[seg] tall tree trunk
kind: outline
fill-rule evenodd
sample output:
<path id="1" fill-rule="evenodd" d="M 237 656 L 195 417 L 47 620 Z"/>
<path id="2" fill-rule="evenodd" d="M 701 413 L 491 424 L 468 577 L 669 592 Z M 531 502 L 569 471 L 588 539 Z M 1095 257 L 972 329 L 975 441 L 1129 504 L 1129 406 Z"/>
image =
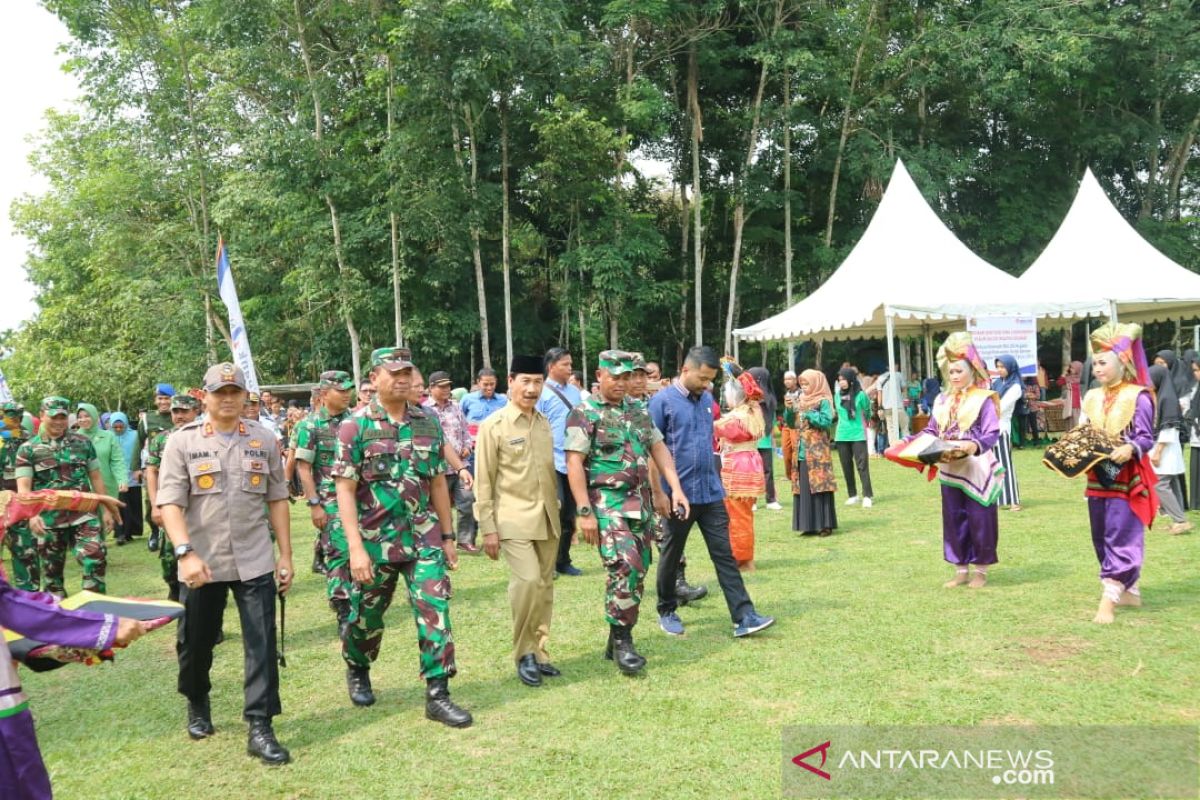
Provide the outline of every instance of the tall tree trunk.
<path id="1" fill-rule="evenodd" d="M 744 226 L 746 221 L 746 182 L 752 165 L 757 143 L 762 101 L 768 74 L 768 61 L 765 57 L 761 65 L 759 79 L 752 107 L 752 121 L 747 140 L 746 156 L 735 179 L 734 237 L 729 285 L 729 301 L 727 311 L 725 329 L 725 353 L 733 352 L 733 330 L 735 311 L 737 307 L 737 286 Z M 773 40 L 782 18 L 783 6 L 782 0 L 777 0 L 774 22 L 769 37 Z"/>
<path id="2" fill-rule="evenodd" d="M 859 83 L 863 55 L 875 20 L 878 4 L 878 0 L 871 4 L 861 40 L 856 52 L 848 93 L 842 117 L 838 146 L 835 159 L 828 200 L 828 212 L 824 240 L 825 248 L 831 247 L 833 226 L 836 210 L 836 204 L 841 167 L 849 135 L 851 118 L 854 105 L 854 95 Z"/>
<path id="3" fill-rule="evenodd" d="M 785 66 L 784 73 L 783 102 L 784 111 L 783 154 L 784 188 L 784 252 L 785 274 L 785 306 L 791 308 L 793 300 L 793 271 L 792 214 L 791 179 L 791 122 L 790 69 Z M 788 354 L 788 369 L 795 371 L 794 349 L 790 340 L 786 343 Z"/>
<path id="4" fill-rule="evenodd" d="M 693 208 L 694 308 L 695 344 L 702 345 L 703 339 L 702 300 L 703 296 L 702 199 L 700 184 L 700 144 L 703 136 L 698 91 L 698 56 L 696 43 L 692 42 L 689 46 L 688 55 L 688 77 L 687 81 L 688 109 L 691 125 L 692 200 Z"/>
<path id="5" fill-rule="evenodd" d="M 361 356 L 359 335 L 354 321 L 347 289 L 349 272 L 344 256 L 338 211 L 331 195 L 327 191 L 323 196 L 330 213 L 334 244 L 334 251 L 342 290 L 338 294 L 337 300 L 350 342 L 353 374 L 356 385 L 361 381 Z M 314 138 L 318 143 L 318 153 L 323 161 L 325 154 L 321 146 L 323 139 L 323 128 L 322 107 L 306 36 L 300 0 L 293 0 L 298 42 L 309 85 L 313 105 L 314 123 Z"/>
<path id="6" fill-rule="evenodd" d="M 480 320 L 482 364 L 484 368 L 492 368 L 489 342 L 490 338 L 486 302 L 486 292 L 480 244 L 480 233 L 476 220 L 477 180 L 477 147 L 474 135 L 474 123 L 469 108 L 464 108 L 464 118 L 467 124 L 471 150 L 471 163 L 469 173 L 469 184 L 464 180 L 472 204 L 470 226 L 470 234 L 477 292 L 477 298 Z M 461 175 L 465 169 L 463 162 L 460 133 L 456 119 L 457 110 L 452 109 L 451 120 L 455 159 Z"/>
<path id="7" fill-rule="evenodd" d="M 510 275 L 510 218 L 509 195 L 508 117 L 507 98 L 502 98 L 500 102 L 501 134 L 501 146 L 502 162 L 501 167 L 502 189 L 502 262 L 503 294 L 505 321 L 505 331 L 507 364 L 511 364 L 513 359 L 513 344 Z"/>

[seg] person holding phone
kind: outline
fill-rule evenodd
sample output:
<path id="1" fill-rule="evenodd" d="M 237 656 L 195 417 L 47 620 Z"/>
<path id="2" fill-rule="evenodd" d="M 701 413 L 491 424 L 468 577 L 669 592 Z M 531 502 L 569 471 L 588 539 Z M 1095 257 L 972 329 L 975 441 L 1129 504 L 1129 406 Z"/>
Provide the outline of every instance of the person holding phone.
<path id="1" fill-rule="evenodd" d="M 568 415 L 564 444 L 570 486 L 576 505 L 576 528 L 588 544 L 597 545 L 606 571 L 605 617 L 610 629 L 605 654 L 624 674 L 637 674 L 647 662 L 635 649 L 631 632 L 637 622 L 644 581 L 652 562 L 651 509 L 647 503 L 652 493 L 655 508 L 664 516 L 686 517 L 691 511 L 663 437 L 644 408 L 626 399 L 634 368 L 633 353 L 610 349 L 599 354 L 598 391 Z M 669 489 L 669 496 L 649 478 L 651 458 Z"/>

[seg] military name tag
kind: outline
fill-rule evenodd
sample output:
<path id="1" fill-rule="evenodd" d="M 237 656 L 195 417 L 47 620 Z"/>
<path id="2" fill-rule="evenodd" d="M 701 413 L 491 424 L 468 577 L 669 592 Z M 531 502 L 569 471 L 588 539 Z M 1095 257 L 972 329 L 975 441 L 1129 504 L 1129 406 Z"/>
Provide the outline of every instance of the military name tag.
<path id="1" fill-rule="evenodd" d="M 392 429 L 369 428 L 361 432 L 362 438 L 365 440 L 390 439 L 395 438 Z"/>
<path id="2" fill-rule="evenodd" d="M 526 437 L 518 437 L 509 440 L 507 444 L 515 446 L 526 443 Z"/>

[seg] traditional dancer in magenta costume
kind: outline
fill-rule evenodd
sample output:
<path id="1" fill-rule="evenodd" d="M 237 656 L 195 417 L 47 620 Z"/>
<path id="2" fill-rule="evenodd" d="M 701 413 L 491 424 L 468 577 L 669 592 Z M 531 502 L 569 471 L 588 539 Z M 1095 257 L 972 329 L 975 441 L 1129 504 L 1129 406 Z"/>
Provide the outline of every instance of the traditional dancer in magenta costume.
<path id="1" fill-rule="evenodd" d="M 999 406 L 997 394 L 989 389 L 990 375 L 968 332 L 957 332 L 950 335 L 937 353 L 937 363 L 943 375 L 945 389 L 935 400 L 928 424 L 922 432 L 956 445 L 942 456 L 939 470 L 931 468 L 930 480 L 936 472 L 941 484 L 944 559 L 955 566 L 955 576 L 944 585 L 949 588 L 965 585 L 978 589 L 986 585 L 988 566 L 997 563 L 998 525 L 997 503 L 1002 487 L 1003 469 L 992 450 L 999 436 Z M 969 575 L 969 567 L 974 567 L 974 575 Z M 909 436 L 905 443 L 917 437 Z"/>
<path id="2" fill-rule="evenodd" d="M 16 590 L 0 576 L 0 626 L 44 642 L 93 650 L 105 650 L 130 643 L 144 632 L 143 625 L 135 620 L 85 611 L 61 609 L 55 595 Z M 7 645 L 0 635 L 0 794 L 7 800 L 48 800 L 52 795 L 49 778 L 37 744 L 32 717 Z M 94 510 L 103 502 L 115 512 L 119 504 L 115 499 L 89 493 L 51 490 L 18 495 L 0 491 L 0 541 L 9 525 L 28 519 L 44 510 L 67 509 L 83 511 Z"/>
<path id="3" fill-rule="evenodd" d="M 1137 585 L 1143 561 L 1145 528 L 1152 524 L 1158 509 L 1158 499 L 1154 489 L 1156 477 L 1149 459 L 1149 452 L 1154 446 L 1155 401 L 1150 391 L 1147 365 L 1139 325 L 1109 323 L 1092 332 L 1093 374 L 1102 386 L 1087 392 L 1082 403 L 1082 422 L 1123 441 L 1108 457 L 1122 468 L 1111 483 L 1103 482 L 1094 470 L 1089 472 L 1086 493 L 1093 545 L 1100 565 L 1102 595 L 1094 621 L 1103 624 L 1113 623 L 1116 605 L 1141 606 L 1141 598 Z"/>

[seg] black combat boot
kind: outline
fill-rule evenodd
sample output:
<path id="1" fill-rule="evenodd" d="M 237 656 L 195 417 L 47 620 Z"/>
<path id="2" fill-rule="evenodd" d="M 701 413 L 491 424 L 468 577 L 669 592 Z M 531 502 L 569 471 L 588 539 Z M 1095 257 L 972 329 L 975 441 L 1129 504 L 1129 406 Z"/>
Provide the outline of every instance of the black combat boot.
<path id="1" fill-rule="evenodd" d="M 286 764 L 290 761 L 290 753 L 280 745 L 276 738 L 269 718 L 261 717 L 254 717 L 249 720 L 249 730 L 247 750 L 248 754 L 256 757 L 265 763 L 272 766 Z"/>
<path id="2" fill-rule="evenodd" d="M 676 597 L 679 605 L 686 605 L 704 598 L 708 593 L 707 587 L 702 585 L 697 587 L 690 586 L 686 580 L 685 572 L 686 566 L 681 563 L 678 571 L 676 585 Z"/>
<path id="3" fill-rule="evenodd" d="M 363 707 L 373 705 L 376 699 L 372 689 L 369 672 L 369 667 L 348 666 L 346 679 L 350 699 L 354 705 Z"/>
<path id="4" fill-rule="evenodd" d="M 348 601 L 342 600 L 330 600 L 330 606 L 335 611 L 337 622 L 337 629 L 339 641 L 344 643 L 347 639 L 348 634 L 350 609 Z"/>
<path id="5" fill-rule="evenodd" d="M 206 697 L 198 701 L 189 700 L 187 710 L 188 723 L 187 730 L 189 737 L 196 741 L 214 734 L 215 730 L 211 720 L 209 701 Z"/>
<path id="6" fill-rule="evenodd" d="M 451 700 L 447 680 L 443 678 L 435 678 L 427 680 L 427 690 L 426 717 L 431 720 L 438 721 L 450 727 L 459 728 L 469 727 L 473 721 L 471 714 L 466 710 L 458 706 Z"/>
<path id="7" fill-rule="evenodd" d="M 328 570 L 325 560 L 325 554 L 319 540 L 314 544 L 314 557 L 311 568 L 313 573 L 317 574 L 326 575 Z"/>
<path id="8" fill-rule="evenodd" d="M 610 626 L 612 647 L 611 656 L 615 661 L 619 670 L 623 673 L 629 675 L 638 673 L 646 665 L 646 659 L 636 652 L 632 638 L 632 628 L 614 625 Z"/>

